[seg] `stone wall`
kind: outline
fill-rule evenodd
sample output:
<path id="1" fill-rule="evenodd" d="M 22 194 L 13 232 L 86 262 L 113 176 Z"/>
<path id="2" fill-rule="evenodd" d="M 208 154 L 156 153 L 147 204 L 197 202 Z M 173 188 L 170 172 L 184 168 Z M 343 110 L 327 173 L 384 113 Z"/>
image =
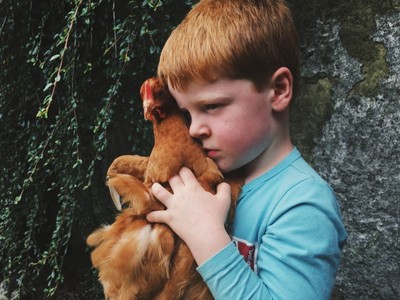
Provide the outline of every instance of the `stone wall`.
<path id="1" fill-rule="evenodd" d="M 293 107 L 292 118 L 293 138 L 304 155 L 336 191 L 349 237 L 347 245 L 343 253 L 342 262 L 337 278 L 337 286 L 344 299 L 400 299 L 400 91 L 400 0 L 387 1 L 352 0 L 348 1 L 291 1 L 300 33 L 303 58 L 301 92 Z"/>

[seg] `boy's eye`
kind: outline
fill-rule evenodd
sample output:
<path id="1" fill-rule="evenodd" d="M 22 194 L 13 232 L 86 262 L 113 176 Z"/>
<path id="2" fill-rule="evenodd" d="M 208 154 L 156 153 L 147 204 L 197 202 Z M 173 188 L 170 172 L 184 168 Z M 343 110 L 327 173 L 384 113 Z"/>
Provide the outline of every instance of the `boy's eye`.
<path id="1" fill-rule="evenodd" d="M 205 106 L 206 110 L 214 110 L 219 108 L 222 106 L 219 104 L 209 104 Z"/>

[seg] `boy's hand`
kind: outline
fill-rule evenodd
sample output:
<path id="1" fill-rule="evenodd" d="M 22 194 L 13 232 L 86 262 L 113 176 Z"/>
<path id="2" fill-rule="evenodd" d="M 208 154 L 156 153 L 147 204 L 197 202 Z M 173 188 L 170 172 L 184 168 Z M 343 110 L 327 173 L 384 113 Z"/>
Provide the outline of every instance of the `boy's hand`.
<path id="1" fill-rule="evenodd" d="M 152 191 L 155 197 L 166 206 L 167 210 L 150 212 L 147 216 L 148 222 L 159 222 L 167 224 L 178 236 L 184 240 L 191 250 L 194 257 L 199 265 L 230 243 L 230 238 L 224 226 L 231 200 L 230 186 L 226 183 L 219 184 L 215 195 L 203 189 L 191 171 L 186 168 L 182 168 L 178 174 L 169 180 L 173 193 L 170 192 L 157 183 L 153 184 Z"/>

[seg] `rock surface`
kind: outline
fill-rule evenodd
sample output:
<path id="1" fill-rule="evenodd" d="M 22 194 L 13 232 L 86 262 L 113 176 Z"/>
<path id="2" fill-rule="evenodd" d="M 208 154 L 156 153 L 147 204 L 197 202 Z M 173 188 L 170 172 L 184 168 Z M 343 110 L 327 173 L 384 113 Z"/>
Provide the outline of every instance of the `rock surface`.
<path id="1" fill-rule="evenodd" d="M 306 9 L 298 4 L 294 9 L 299 25 L 303 55 L 302 78 L 302 90 L 293 108 L 293 125 L 294 139 L 305 156 L 336 191 L 349 237 L 348 242 L 343 253 L 342 262 L 337 278 L 337 287 L 346 299 L 400 299 L 400 100 L 400 1 L 386 1 L 381 5 L 376 1 L 364 1 L 360 19 L 354 10 L 359 9 L 354 1 L 345 2 L 339 1 L 336 7 L 329 7 L 326 3 L 314 8 L 313 16 L 306 15 Z"/>

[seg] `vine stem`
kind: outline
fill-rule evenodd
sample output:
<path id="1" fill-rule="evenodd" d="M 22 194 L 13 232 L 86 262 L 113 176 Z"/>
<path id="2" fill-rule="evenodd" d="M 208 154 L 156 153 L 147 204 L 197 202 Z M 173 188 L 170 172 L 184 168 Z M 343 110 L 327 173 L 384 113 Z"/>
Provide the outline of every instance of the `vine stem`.
<path id="1" fill-rule="evenodd" d="M 1 33 L 2 32 L 7 20 L 7 17 L 5 17 L 1 26 L 0 31 L 0 35 Z"/>
<path id="2" fill-rule="evenodd" d="M 113 17 L 114 39 L 115 55 L 115 59 L 119 58 L 118 57 L 117 39 L 116 30 L 116 21 L 115 4 L 115 0 L 113 2 L 112 10 L 113 12 Z"/>
<path id="3" fill-rule="evenodd" d="M 50 97 L 48 98 L 48 102 L 44 111 L 44 116 L 47 117 L 48 112 L 52 102 L 54 96 L 58 81 L 60 80 L 61 73 L 64 62 L 64 57 L 66 52 L 68 48 L 69 38 L 73 29 L 74 24 L 80 7 L 82 4 L 83 0 L 80 0 L 78 4 L 76 5 L 74 13 L 69 24 L 69 28 L 66 36 L 63 49 L 60 56 L 60 62 L 55 79 L 54 79 L 52 91 Z"/>
<path id="4" fill-rule="evenodd" d="M 47 149 L 47 147 L 52 138 L 56 131 L 58 127 L 58 124 L 51 132 L 47 139 L 43 148 L 40 154 L 36 160 L 33 168 L 27 180 L 29 181 L 27 182 L 33 182 L 33 177 L 36 172 L 37 169 L 40 161 L 44 154 Z M 22 198 L 26 188 L 25 184 L 23 184 L 23 186 L 19 195 L 14 201 L 14 204 L 17 204 Z M 57 123 L 57 124 L 61 123 L 61 118 Z"/>

